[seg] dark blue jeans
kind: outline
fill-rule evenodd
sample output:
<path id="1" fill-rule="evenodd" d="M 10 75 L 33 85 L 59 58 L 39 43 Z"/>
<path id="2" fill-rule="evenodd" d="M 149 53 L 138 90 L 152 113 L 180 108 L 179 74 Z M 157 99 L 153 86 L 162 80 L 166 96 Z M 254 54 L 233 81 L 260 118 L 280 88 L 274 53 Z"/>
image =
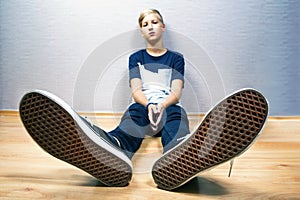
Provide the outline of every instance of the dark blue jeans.
<path id="1" fill-rule="evenodd" d="M 120 141 L 122 149 L 124 149 L 130 159 L 139 148 L 142 142 L 146 135 L 153 136 L 161 136 L 161 140 L 163 147 L 164 152 L 165 152 L 177 145 L 181 141 L 180 139 L 189 134 L 189 124 L 186 112 L 182 107 L 176 105 L 172 105 L 165 109 L 158 131 L 159 132 L 154 132 L 150 126 L 150 122 L 148 118 L 148 111 L 143 105 L 137 103 L 131 104 L 124 114 L 118 127 L 107 134 L 115 137 Z"/>

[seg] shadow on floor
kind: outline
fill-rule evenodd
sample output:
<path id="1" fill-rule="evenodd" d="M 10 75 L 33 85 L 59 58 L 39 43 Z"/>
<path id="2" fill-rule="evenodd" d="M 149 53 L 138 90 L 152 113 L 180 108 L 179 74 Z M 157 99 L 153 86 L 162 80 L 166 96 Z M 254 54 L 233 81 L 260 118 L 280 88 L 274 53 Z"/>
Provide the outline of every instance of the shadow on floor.
<path id="1" fill-rule="evenodd" d="M 228 194 L 228 190 L 222 184 L 217 181 L 198 176 L 194 178 L 188 182 L 184 185 L 176 189 L 171 191 L 172 192 L 182 193 L 197 194 L 209 195 L 211 196 L 224 195 Z M 96 179 L 95 178 L 85 177 L 81 177 L 82 181 L 79 186 L 96 187 L 110 187 L 105 185 Z"/>
<path id="2" fill-rule="evenodd" d="M 218 195 L 224 195 L 228 194 L 228 191 L 222 184 L 217 182 L 217 181 L 206 179 L 208 178 L 200 177 L 196 177 L 194 178 L 184 185 L 174 190 L 173 191 L 173 192 L 184 193 L 196 194 L 213 195 L 211 196 Z"/>
<path id="3" fill-rule="evenodd" d="M 81 176 L 80 179 L 81 181 L 79 185 L 78 183 L 79 186 L 92 187 L 111 187 L 104 184 L 95 178 L 88 176 Z M 121 187 L 125 187 L 127 186 L 119 186 Z M 79 179 L 77 176 L 78 180 L 79 180 Z M 128 183 L 127 187 L 128 185 L 129 185 Z M 116 187 L 118 187 L 117 185 Z"/>
<path id="4" fill-rule="evenodd" d="M 109 187 L 107 186 L 96 179 L 89 179 L 91 180 L 88 180 L 84 183 L 80 184 L 81 186 L 94 187 L 92 186 L 97 187 Z"/>

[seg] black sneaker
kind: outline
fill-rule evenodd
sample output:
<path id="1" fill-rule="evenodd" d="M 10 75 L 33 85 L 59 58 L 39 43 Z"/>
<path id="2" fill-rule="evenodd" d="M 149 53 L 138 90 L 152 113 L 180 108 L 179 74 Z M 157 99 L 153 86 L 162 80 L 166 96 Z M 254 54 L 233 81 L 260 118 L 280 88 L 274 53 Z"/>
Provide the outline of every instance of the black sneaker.
<path id="1" fill-rule="evenodd" d="M 253 89 L 243 89 L 225 98 L 208 112 L 195 132 L 189 135 L 179 144 L 165 153 L 155 163 L 152 170 L 152 175 L 159 188 L 167 190 L 172 190 L 181 186 L 193 178 L 199 173 L 212 168 L 220 164 L 230 160 L 240 155 L 244 152 L 252 145 L 263 128 L 267 118 L 268 112 L 268 105 L 267 101 L 261 93 Z"/>
<path id="2" fill-rule="evenodd" d="M 108 132 L 106 132 L 97 126 L 92 123 L 87 117 L 84 117 L 80 116 L 81 118 L 86 124 L 89 128 L 93 130 L 95 134 L 96 134 L 100 137 L 104 139 L 104 140 L 108 142 L 113 146 L 117 147 L 119 150 L 120 151 L 124 152 L 125 153 L 123 149 L 122 149 L 120 144 L 118 140 L 117 142 L 117 139 L 113 137 L 111 137 L 106 133 Z"/>
<path id="3" fill-rule="evenodd" d="M 99 181 L 108 186 L 126 186 L 130 182 L 132 175 L 132 164 L 129 158 L 116 146 L 105 136 L 105 132 L 97 131 L 90 126 L 68 105 L 64 101 L 52 94 L 46 91 L 36 90 L 25 94 L 20 103 L 19 111 L 21 119 L 26 129 L 31 136 L 42 148 L 53 156 L 83 170 L 98 179 Z"/>

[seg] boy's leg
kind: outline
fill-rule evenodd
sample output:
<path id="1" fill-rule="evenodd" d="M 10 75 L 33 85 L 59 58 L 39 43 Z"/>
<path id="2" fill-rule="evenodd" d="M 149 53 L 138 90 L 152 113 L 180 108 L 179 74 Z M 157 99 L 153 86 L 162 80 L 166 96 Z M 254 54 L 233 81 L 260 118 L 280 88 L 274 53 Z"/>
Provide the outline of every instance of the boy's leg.
<path id="1" fill-rule="evenodd" d="M 168 151 L 159 159 L 155 163 L 152 170 L 152 175 L 159 188 L 168 190 L 172 190 L 184 184 L 198 174 L 198 173 L 230 160 L 243 153 L 252 145 L 263 128 L 267 118 L 268 112 L 268 104 L 264 96 L 257 91 L 252 89 L 244 89 L 225 98 L 207 113 L 203 120 L 196 131 L 188 136 L 176 146 Z"/>
<path id="2" fill-rule="evenodd" d="M 175 105 L 170 105 L 165 111 L 164 116 L 162 120 L 162 125 L 163 127 L 161 131 L 161 138 L 163 147 L 163 151 L 164 153 L 171 149 L 183 140 L 190 132 L 189 127 L 189 123 L 187 115 L 185 111 L 182 107 Z"/>
<path id="3" fill-rule="evenodd" d="M 104 131 L 91 125 L 77 114 L 73 109 L 62 100 L 54 95 L 45 91 L 38 90 L 25 94 L 21 101 L 19 110 L 21 119 L 26 129 L 33 139 L 46 151 L 55 157 L 75 166 L 85 171 L 93 176 L 106 185 L 111 186 L 124 186 L 128 184 L 132 176 L 132 165 L 130 160 L 122 150 L 116 146 L 112 142 Z"/>
<path id="4" fill-rule="evenodd" d="M 107 134 L 112 137 L 117 139 L 120 143 L 121 147 L 125 152 L 130 159 L 139 148 L 146 134 L 148 134 L 152 131 L 150 126 L 150 122 L 148 118 L 148 112 L 144 106 L 140 104 L 136 103 L 130 105 L 126 112 L 124 114 L 118 127 L 112 131 Z"/>

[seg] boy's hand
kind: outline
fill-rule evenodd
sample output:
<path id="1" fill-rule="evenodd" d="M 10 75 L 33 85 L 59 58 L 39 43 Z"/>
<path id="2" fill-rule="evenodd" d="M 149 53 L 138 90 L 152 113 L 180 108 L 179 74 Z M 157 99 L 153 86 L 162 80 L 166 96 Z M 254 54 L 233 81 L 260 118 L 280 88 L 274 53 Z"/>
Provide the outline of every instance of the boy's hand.
<path id="1" fill-rule="evenodd" d="M 148 110 L 148 115 L 152 129 L 154 130 L 152 131 L 157 131 L 163 115 L 163 113 L 165 109 L 163 105 L 161 104 L 156 105 L 152 104 L 153 105 L 149 105 Z"/>

